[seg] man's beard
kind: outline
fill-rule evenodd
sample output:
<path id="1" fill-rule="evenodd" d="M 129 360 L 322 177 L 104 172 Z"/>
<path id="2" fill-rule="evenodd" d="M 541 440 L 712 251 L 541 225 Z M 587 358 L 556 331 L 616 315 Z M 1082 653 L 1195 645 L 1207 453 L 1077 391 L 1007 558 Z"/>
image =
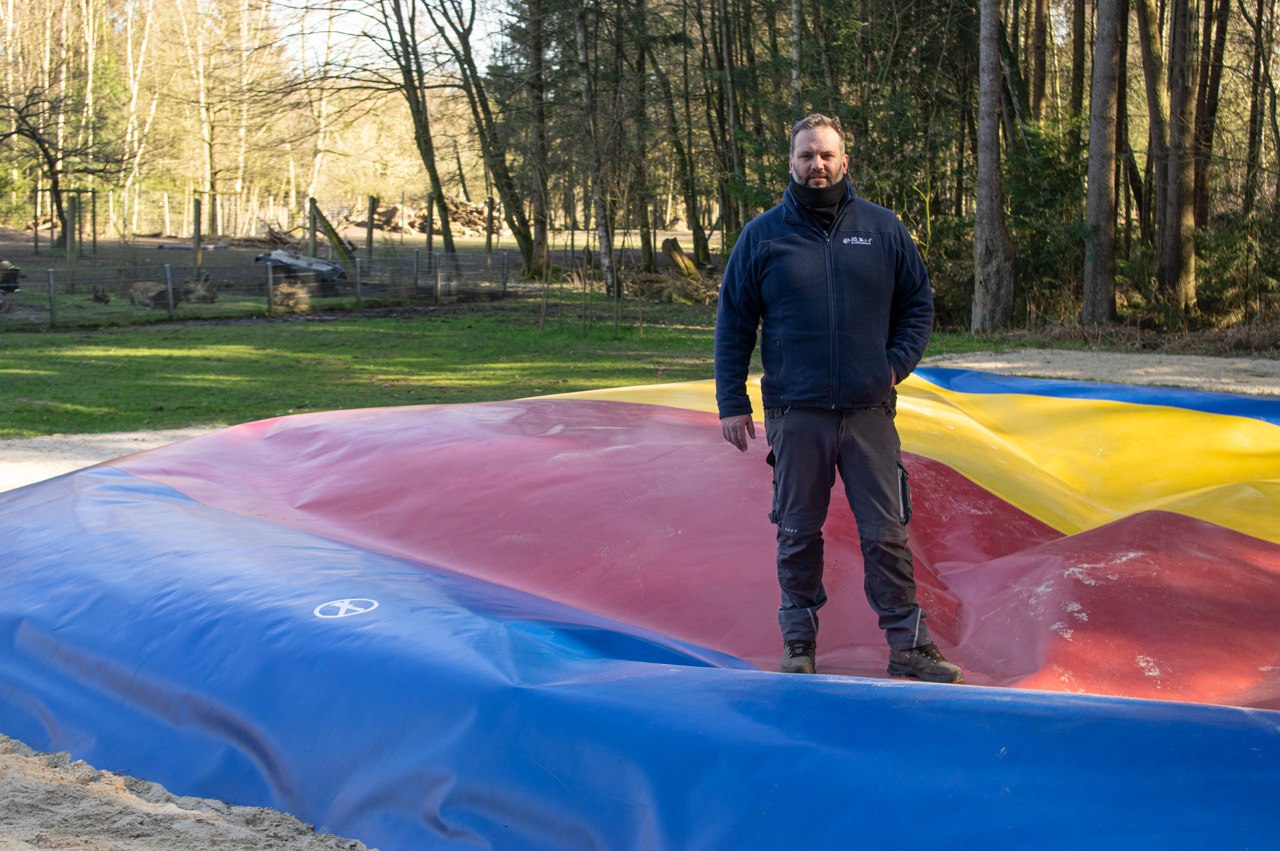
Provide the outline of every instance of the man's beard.
<path id="1" fill-rule="evenodd" d="M 845 169 L 841 168 L 835 174 L 830 176 L 825 175 L 810 175 L 803 179 L 796 175 L 793 169 L 791 173 L 792 179 L 797 183 L 804 186 L 815 186 L 810 181 L 820 179 L 826 180 L 822 187 L 831 186 L 841 182 L 844 178 L 846 173 Z"/>

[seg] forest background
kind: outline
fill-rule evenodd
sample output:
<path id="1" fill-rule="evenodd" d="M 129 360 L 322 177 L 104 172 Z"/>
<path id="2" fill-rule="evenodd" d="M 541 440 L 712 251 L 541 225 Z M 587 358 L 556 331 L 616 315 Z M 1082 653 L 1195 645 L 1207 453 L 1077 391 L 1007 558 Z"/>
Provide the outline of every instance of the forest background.
<path id="1" fill-rule="evenodd" d="M 244 236 L 300 225 L 311 197 L 328 209 L 362 209 L 368 196 L 431 211 L 446 252 L 455 249 L 449 206 L 491 198 L 529 278 L 552 276 L 556 234 L 590 232 L 595 273 L 611 295 L 626 292 L 628 271 L 617 263 L 619 245 L 633 245 L 640 272 L 657 268 L 659 232 L 680 231 L 698 268 L 711 276 L 746 221 L 777 201 L 786 179 L 787 132 L 794 120 L 815 109 L 841 117 L 850 140 L 851 179 L 862 196 L 897 210 L 919 243 L 931 271 L 942 326 L 984 330 L 1068 322 L 1180 329 L 1275 323 L 1280 312 L 1280 131 L 1276 100 L 1276 0 L 578 0 L 0 0 L 0 220 L 28 228 L 45 217 L 56 239 L 92 196 L 103 235 L 129 240 L 143 234 L 190 235 L 198 199 L 206 235 Z"/>

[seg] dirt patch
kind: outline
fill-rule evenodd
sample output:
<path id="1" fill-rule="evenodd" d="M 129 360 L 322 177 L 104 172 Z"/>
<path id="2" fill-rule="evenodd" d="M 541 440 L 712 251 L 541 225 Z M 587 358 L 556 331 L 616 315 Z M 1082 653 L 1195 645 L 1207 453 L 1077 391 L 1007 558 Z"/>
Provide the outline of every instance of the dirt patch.
<path id="1" fill-rule="evenodd" d="M 78 470 L 91 465 L 217 431 L 217 426 L 182 429 L 78 435 L 55 435 L 35 438 L 0 440 L 0 492 Z"/>
<path id="2" fill-rule="evenodd" d="M 357 841 L 318 833 L 292 816 L 270 809 L 234 806 L 213 800 L 173 796 L 156 784 L 98 770 L 81 761 L 71 761 L 66 754 L 42 755 L 0 734 L 0 847 L 7 849 L 79 849 L 83 851 L 205 851 L 209 849 L 278 849 L 282 851 L 359 851 L 367 846 Z"/>

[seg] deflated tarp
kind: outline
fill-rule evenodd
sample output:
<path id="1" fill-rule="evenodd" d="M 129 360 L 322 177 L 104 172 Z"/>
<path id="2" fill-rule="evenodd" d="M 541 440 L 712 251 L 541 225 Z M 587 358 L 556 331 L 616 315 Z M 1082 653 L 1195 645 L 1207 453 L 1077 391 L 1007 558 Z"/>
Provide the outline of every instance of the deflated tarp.
<path id="1" fill-rule="evenodd" d="M 817 678 L 772 674 L 779 650 L 763 439 L 743 456 L 721 440 L 706 383 L 489 404 L 335 412 L 256 422 L 0 495 L 0 732 L 189 794 L 285 809 L 320 827 L 388 850 L 460 845 L 535 848 L 845 847 L 882 844 L 1255 846 L 1273 843 L 1280 824 L 1280 645 L 1274 613 L 1280 605 L 1280 434 L 1274 401 L 1011 379 L 934 369 L 903 384 L 899 417 L 916 506 L 911 542 L 934 636 L 975 686 L 940 686 L 883 679 L 886 650 L 862 595 L 855 529 L 846 509 L 833 510 L 827 529 L 830 603 L 824 614 Z"/>

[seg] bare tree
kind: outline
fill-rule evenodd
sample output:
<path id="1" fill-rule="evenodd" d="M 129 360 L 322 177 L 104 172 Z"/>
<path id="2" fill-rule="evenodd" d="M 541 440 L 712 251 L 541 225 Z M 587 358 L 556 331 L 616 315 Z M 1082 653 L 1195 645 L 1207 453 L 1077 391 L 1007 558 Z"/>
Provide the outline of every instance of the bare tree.
<path id="1" fill-rule="evenodd" d="M 8 93 L 0 102 L 0 114 L 6 119 L 0 131 L 0 147 L 7 146 L 15 140 L 28 142 L 33 148 L 42 174 L 48 182 L 55 217 L 59 225 L 59 239 L 65 241 L 68 229 L 62 194 L 63 166 L 66 153 L 56 142 L 57 117 L 62 109 L 62 101 L 41 90 L 20 93 Z"/>
<path id="2" fill-rule="evenodd" d="M 207 200 L 208 230 L 214 234 L 221 232 L 217 204 L 220 172 L 219 149 L 222 103 L 213 93 L 212 49 L 212 21 L 208 16 L 201 14 L 199 8 L 188 8 L 186 4 L 177 4 L 183 47 L 194 93 L 201 143 L 202 191 Z"/>
<path id="3" fill-rule="evenodd" d="M 143 171 L 144 160 L 160 96 L 159 88 L 153 86 L 144 91 L 144 75 L 150 64 L 153 26 L 153 12 L 155 0 L 136 0 L 125 7 L 123 20 L 124 60 L 128 101 L 123 153 L 128 165 L 128 171 L 122 190 L 122 232 L 128 234 L 136 232 L 138 224 L 140 181 Z M 144 99 L 147 103 L 144 117 L 141 112 Z"/>
<path id="4" fill-rule="evenodd" d="M 305 192 L 307 198 L 316 197 L 328 154 L 333 125 L 334 111 L 333 102 L 334 88 L 326 77 L 327 72 L 335 63 L 335 44 L 338 10 L 331 6 L 324 10 L 325 16 L 319 53 L 311 63 L 304 59 L 299 70 L 302 94 L 307 98 L 308 110 L 313 124 L 310 136 L 310 164 Z M 304 13 L 298 24 L 303 33 L 302 42 L 304 51 L 316 41 L 308 26 L 308 16 Z M 290 197 L 290 209 L 298 209 L 297 197 Z"/>
<path id="5" fill-rule="evenodd" d="M 430 111 L 430 93 L 444 84 L 436 81 L 436 69 L 429 56 L 424 54 L 425 34 L 419 28 L 417 0 L 369 0 L 363 12 L 377 30 L 365 34 L 392 63 L 396 77 L 384 77 L 376 71 L 362 69 L 357 75 L 365 84 L 384 85 L 400 93 L 405 100 L 413 126 L 415 144 L 431 185 L 443 244 L 447 253 L 455 253 L 455 246 L 438 165 Z"/>
<path id="6" fill-rule="evenodd" d="M 102 7 L 84 0 L 60 5 L 55 16 L 36 4 L 9 4 L 0 9 L 4 24 L 5 71 L 0 96 L 0 150 L 6 153 L 5 161 L 18 164 L 39 174 L 50 195 L 52 209 L 59 226 L 59 240 L 65 245 L 69 224 L 63 197 L 68 188 L 88 189 L 96 177 L 113 175 L 119 170 L 120 156 L 116 140 L 101 132 L 105 111 L 99 97 L 98 66 L 103 60 L 100 49 Z"/>
<path id="7" fill-rule="evenodd" d="M 508 151 L 501 134 L 488 93 L 486 78 L 478 67 L 474 50 L 477 0 L 419 0 L 453 61 L 459 85 L 466 98 L 472 114 L 477 141 L 502 204 L 504 217 L 521 253 L 523 273 L 532 274 L 535 266 L 533 237 L 524 202 L 508 163 Z"/>

